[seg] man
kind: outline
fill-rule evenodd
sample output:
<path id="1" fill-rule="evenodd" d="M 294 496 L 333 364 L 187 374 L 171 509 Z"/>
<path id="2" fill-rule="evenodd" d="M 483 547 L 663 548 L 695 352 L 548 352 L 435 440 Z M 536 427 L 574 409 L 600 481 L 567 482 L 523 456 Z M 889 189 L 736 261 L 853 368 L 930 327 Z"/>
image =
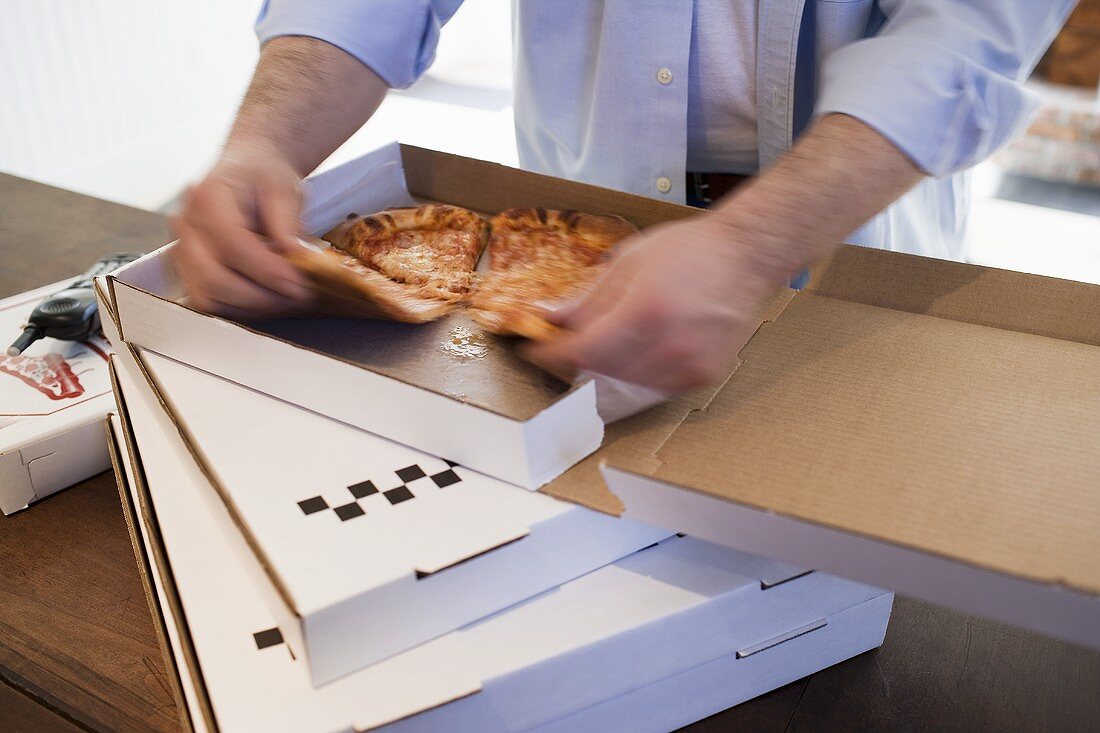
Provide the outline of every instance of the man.
<path id="1" fill-rule="evenodd" d="M 725 180 L 714 174 L 759 173 L 695 218 L 650 229 L 621 246 L 608 273 L 590 297 L 555 314 L 569 335 L 528 349 L 529 357 L 558 374 L 586 370 L 665 390 L 680 390 L 716 380 L 729 368 L 768 296 L 841 241 L 958 258 L 966 210 L 966 170 L 1006 142 L 1024 123 L 1034 103 L 1017 83 L 1029 72 L 1074 4 L 1069 0 L 515 0 L 516 124 L 522 166 L 675 202 L 706 193 L 692 184 Z M 234 315 L 277 312 L 302 306 L 309 298 L 304 278 L 275 253 L 299 235 L 300 180 L 370 117 L 390 87 L 409 86 L 430 64 L 440 29 L 462 0 L 267 0 L 256 27 L 263 46 L 261 59 L 220 161 L 191 192 L 176 224 L 181 240 L 176 261 L 198 307 Z"/>

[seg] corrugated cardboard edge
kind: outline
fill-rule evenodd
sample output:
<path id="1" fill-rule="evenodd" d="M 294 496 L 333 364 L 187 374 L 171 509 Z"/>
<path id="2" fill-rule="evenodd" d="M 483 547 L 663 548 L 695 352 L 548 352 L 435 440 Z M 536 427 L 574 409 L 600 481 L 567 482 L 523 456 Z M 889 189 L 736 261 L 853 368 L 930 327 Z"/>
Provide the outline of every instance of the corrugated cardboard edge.
<path id="1" fill-rule="evenodd" d="M 114 294 L 109 292 L 110 286 L 105 277 L 97 276 L 93 281 L 93 290 L 95 294 L 98 308 L 100 312 L 100 322 L 104 335 L 113 347 L 116 340 L 121 340 L 121 333 L 118 318 L 114 310 L 112 298 Z"/>
<path id="2" fill-rule="evenodd" d="M 155 567 L 164 570 L 158 574 L 175 624 L 183 658 L 188 668 L 199 703 L 200 713 L 209 731 L 218 730 L 210 698 L 198 665 L 196 652 L 159 529 L 133 432 L 112 359 L 108 365 L 123 433 L 140 506 L 134 505 L 109 416 L 104 424 L 124 516 L 161 651 L 169 675 L 183 730 L 193 733 L 192 712 L 182 688 L 181 673 L 167 635 L 167 620 L 161 608 L 152 577 Z M 155 566 L 148 556 L 142 537 L 144 533 L 157 558 Z"/>
<path id="3" fill-rule="evenodd" d="M 610 491 L 601 474 L 601 468 L 627 455 L 646 464 L 650 472 L 655 471 L 660 462 L 656 455 L 684 421 L 694 412 L 705 411 L 740 366 L 739 358 L 726 377 L 713 386 L 686 393 L 631 417 L 607 426 L 601 448 L 543 487 L 539 491 L 555 498 L 584 506 L 590 509 L 621 518 L 626 509 L 620 498 Z M 792 289 L 782 289 L 767 302 L 758 317 L 759 322 L 752 336 L 765 325 L 778 319 L 796 294 Z M 751 335 L 745 343 L 752 341 Z"/>
<path id="4" fill-rule="evenodd" d="M 138 368 L 142 377 L 156 398 L 160 408 L 172 423 L 191 457 L 224 505 L 229 515 L 286 606 L 301 621 L 302 616 L 287 586 L 242 517 L 229 491 L 223 486 L 194 440 L 185 424 L 179 417 L 166 398 L 164 391 L 145 365 L 136 347 L 126 342 L 125 347 Z"/>

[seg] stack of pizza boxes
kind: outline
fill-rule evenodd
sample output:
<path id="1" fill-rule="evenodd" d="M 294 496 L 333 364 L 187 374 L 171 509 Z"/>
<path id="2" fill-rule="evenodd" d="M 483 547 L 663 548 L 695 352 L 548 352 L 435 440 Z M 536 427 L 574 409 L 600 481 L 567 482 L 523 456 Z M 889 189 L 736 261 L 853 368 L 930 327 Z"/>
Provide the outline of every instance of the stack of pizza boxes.
<path id="1" fill-rule="evenodd" d="M 873 587 L 678 535 L 668 529 L 620 517 L 598 470 L 605 434 L 595 382 L 566 385 L 541 373 L 460 309 L 423 324 L 335 317 L 239 322 L 191 310 L 169 263 L 165 248 L 96 283 L 114 353 L 111 364 L 119 410 L 110 423 L 117 468 L 187 725 L 196 730 L 561 730 L 667 730 L 686 724 L 881 644 L 893 596 Z M 685 215 L 681 207 L 395 144 L 311 180 L 306 226 L 320 234 L 351 215 L 434 202 L 460 205 L 483 216 L 519 206 L 617 215 L 640 226 Z M 334 302 L 348 304 L 356 285 Z"/>

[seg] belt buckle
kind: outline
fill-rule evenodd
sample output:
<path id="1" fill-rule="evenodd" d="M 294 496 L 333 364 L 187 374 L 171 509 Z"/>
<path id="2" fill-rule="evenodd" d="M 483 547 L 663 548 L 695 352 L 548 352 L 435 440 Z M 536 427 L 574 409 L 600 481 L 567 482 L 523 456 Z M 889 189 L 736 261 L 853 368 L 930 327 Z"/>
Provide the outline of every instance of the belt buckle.
<path id="1" fill-rule="evenodd" d="M 693 192 L 695 199 L 700 202 L 707 205 L 713 203 L 713 199 L 706 193 L 711 186 L 705 182 L 705 174 L 698 172 L 691 172 Z"/>

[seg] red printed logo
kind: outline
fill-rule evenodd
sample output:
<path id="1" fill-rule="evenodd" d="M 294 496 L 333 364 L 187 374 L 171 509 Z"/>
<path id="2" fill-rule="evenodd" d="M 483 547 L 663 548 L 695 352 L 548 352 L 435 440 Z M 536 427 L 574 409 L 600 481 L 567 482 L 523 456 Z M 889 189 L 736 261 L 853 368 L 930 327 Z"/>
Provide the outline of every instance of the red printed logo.
<path id="1" fill-rule="evenodd" d="M 83 395 L 84 388 L 66 360 L 59 354 L 51 353 L 41 357 L 31 356 L 5 356 L 0 359 L 0 372 L 17 377 L 52 400 L 70 399 Z"/>

